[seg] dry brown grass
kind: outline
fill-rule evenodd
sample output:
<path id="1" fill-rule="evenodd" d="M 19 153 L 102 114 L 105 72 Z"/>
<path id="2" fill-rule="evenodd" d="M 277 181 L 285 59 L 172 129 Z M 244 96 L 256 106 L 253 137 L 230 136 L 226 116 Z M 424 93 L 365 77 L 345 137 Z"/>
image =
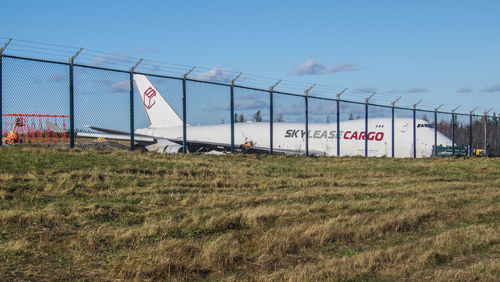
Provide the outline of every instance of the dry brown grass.
<path id="1" fill-rule="evenodd" d="M 319 158 L 254 156 L 159 155 L 120 151 L 90 151 L 38 148 L 0 148 L 0 280 L 155 280 L 410 280 L 500 280 L 500 159 L 465 159 L 445 158 L 420 160 L 344 158 Z"/>

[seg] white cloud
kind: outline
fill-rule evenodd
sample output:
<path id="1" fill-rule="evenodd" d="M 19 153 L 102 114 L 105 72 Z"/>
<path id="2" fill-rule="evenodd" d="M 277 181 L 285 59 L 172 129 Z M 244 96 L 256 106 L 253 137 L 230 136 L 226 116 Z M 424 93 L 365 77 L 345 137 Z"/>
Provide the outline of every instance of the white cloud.
<path id="1" fill-rule="evenodd" d="M 321 63 L 313 59 L 310 59 L 292 70 L 289 74 L 296 75 L 321 75 L 339 72 L 344 71 L 354 71 L 359 69 L 356 66 L 350 63 L 346 62 L 333 65 L 328 67 Z"/>
<path id="2" fill-rule="evenodd" d="M 156 53 L 160 50 L 159 49 L 154 47 L 149 47 L 151 48 L 139 48 L 138 47 L 137 52 L 142 53 Z"/>
<path id="3" fill-rule="evenodd" d="M 457 89 L 457 93 L 469 93 L 473 91 L 471 88 L 467 87 L 461 87 Z"/>
<path id="4" fill-rule="evenodd" d="M 496 85 L 489 86 L 483 89 L 482 91 L 485 92 L 500 92 L 500 84 L 496 84 Z"/>
<path id="5" fill-rule="evenodd" d="M 267 92 L 264 92 L 260 93 L 247 93 L 240 95 L 236 95 L 235 98 L 237 100 L 250 100 L 259 99 L 264 97 L 268 97 L 269 93 Z"/>
<path id="6" fill-rule="evenodd" d="M 325 102 L 323 103 L 314 103 L 310 106 L 310 110 L 309 111 L 311 115 L 332 115 L 332 116 L 336 114 L 336 103 L 332 102 Z M 303 109 L 302 112 L 304 111 Z"/>
<path id="7" fill-rule="evenodd" d="M 418 93 L 422 93 L 429 92 L 429 90 L 427 88 L 423 87 L 411 87 L 413 88 L 409 88 L 404 92 L 407 93 L 411 94 Z"/>
<path id="8" fill-rule="evenodd" d="M 247 110 L 264 109 L 269 107 L 267 102 L 260 100 L 242 100 L 238 101 L 235 101 L 234 108 L 239 111 L 243 110 Z M 225 105 L 213 108 L 216 110 L 230 110 L 230 105 L 231 104 L 227 103 Z"/>
<path id="9" fill-rule="evenodd" d="M 122 80 L 111 85 L 111 90 L 113 93 L 126 92 L 130 92 L 130 81 L 128 80 Z"/>
<path id="10" fill-rule="evenodd" d="M 386 92 L 393 94 L 398 94 L 403 92 L 397 89 L 391 89 Z"/>
<path id="11" fill-rule="evenodd" d="M 108 54 L 102 54 L 97 57 L 97 58 L 93 59 L 91 63 L 89 64 L 92 66 L 104 66 L 109 65 L 124 64 L 132 66 L 135 62 L 132 61 L 132 58 L 125 56 L 116 55 Z"/>
<path id="12" fill-rule="evenodd" d="M 67 75 L 56 73 L 54 73 L 49 76 L 48 80 L 52 82 L 59 82 L 63 81 L 68 80 L 68 76 Z"/>
<path id="13" fill-rule="evenodd" d="M 204 81 L 225 82 L 229 82 L 232 78 L 231 74 L 218 67 L 216 67 L 206 72 L 200 73 L 194 76 L 195 79 Z"/>
<path id="14" fill-rule="evenodd" d="M 96 80 L 96 82 L 106 88 L 108 92 L 115 93 L 120 93 L 127 92 L 127 94 L 130 90 L 129 86 L 130 82 L 129 80 L 123 80 L 116 82 L 110 81 L 112 80 Z"/>
<path id="15" fill-rule="evenodd" d="M 406 93 L 408 94 L 423 93 L 429 92 L 429 89 L 425 87 L 410 87 L 409 89 L 403 90 L 394 89 L 388 90 L 388 93 L 397 94 Z"/>
<path id="16" fill-rule="evenodd" d="M 354 89 L 354 92 L 359 93 L 372 93 L 378 90 L 375 88 L 366 87 L 362 87 L 360 88 Z"/>

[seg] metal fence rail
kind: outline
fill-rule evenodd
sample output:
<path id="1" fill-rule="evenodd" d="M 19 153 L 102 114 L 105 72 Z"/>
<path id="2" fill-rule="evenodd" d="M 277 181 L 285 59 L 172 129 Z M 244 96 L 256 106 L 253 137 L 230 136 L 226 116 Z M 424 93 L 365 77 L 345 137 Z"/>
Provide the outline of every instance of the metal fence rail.
<path id="1" fill-rule="evenodd" d="M 304 95 L 275 90 L 281 81 L 274 82 L 269 88 L 256 88 L 237 84 L 241 74 L 232 78 L 229 83 L 208 81 L 189 76 L 194 68 L 178 77 L 136 71 L 142 59 L 126 70 L 74 63 L 82 49 L 69 58 L 68 62 L 63 62 L 5 54 L 10 40 L 0 50 L 0 131 L 5 138 L 5 114 L 19 113 L 48 115 L 52 114 L 69 116 L 69 124 L 67 145 L 71 148 L 83 140 L 77 140 L 75 132 L 79 130 L 90 130 L 84 126 L 90 124 L 99 127 L 110 126 L 114 129 L 130 133 L 129 150 L 135 150 L 135 129 L 147 123 L 146 117 L 135 112 L 142 111 L 142 102 L 135 99 L 136 92 L 133 78 L 135 74 L 147 75 L 161 92 L 175 93 L 166 98 L 182 119 L 182 152 L 188 153 L 187 144 L 191 129 L 187 124 L 219 125 L 229 123 L 228 130 L 230 138 L 222 141 L 230 145 L 230 152 L 236 152 L 235 134 L 235 123 L 252 121 L 266 124 L 265 129 L 269 137 L 269 153 L 274 154 L 277 135 L 275 131 L 276 123 L 291 122 L 302 125 L 298 130 L 304 130 L 305 147 L 295 149 L 306 156 L 311 155 L 310 143 L 320 135 L 336 146 L 335 156 L 351 155 L 370 156 L 381 156 L 369 150 L 375 137 L 370 131 L 375 124 L 369 122 L 378 118 L 390 119 L 391 135 L 386 141 L 386 157 L 398 157 L 409 153 L 414 158 L 419 155 L 418 137 L 419 120 L 424 120 L 434 127 L 434 155 L 443 154 L 437 140 L 439 131 L 452 140 L 450 155 L 463 155 L 461 148 L 468 147 L 466 155 L 474 155 L 473 149 L 483 149 L 485 154 L 500 156 L 500 124 L 497 116 L 488 111 L 481 115 L 474 112 L 460 113 L 458 107 L 450 112 L 440 111 L 440 107 L 430 110 L 418 109 L 420 101 L 409 108 L 396 106 L 400 98 L 387 105 L 370 103 L 374 93 L 361 102 L 341 98 L 346 89 L 336 93 L 336 98 L 321 97 L 309 94 L 314 85 L 304 91 Z M 346 120 L 364 120 L 364 131 L 355 134 L 364 135 L 357 140 L 364 143 L 364 151 L 347 152 L 343 143 L 348 131 L 344 127 Z M 395 138 L 395 121 L 399 119 L 407 120 L 402 129 L 410 131 L 413 145 L 404 152 L 394 146 L 400 141 Z M 319 123 L 326 124 L 336 122 L 336 128 L 330 133 L 317 132 L 310 125 Z M 217 100 L 217 106 L 206 101 Z"/>

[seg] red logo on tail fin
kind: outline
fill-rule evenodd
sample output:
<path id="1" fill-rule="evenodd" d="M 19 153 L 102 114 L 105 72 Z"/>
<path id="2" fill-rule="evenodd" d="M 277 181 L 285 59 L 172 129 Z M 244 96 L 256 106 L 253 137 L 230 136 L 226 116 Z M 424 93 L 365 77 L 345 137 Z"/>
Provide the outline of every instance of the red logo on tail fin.
<path id="1" fill-rule="evenodd" d="M 155 101 L 153 100 L 156 95 L 156 91 L 151 87 L 150 87 L 145 91 L 144 92 L 144 101 L 143 103 L 144 105 L 148 110 L 152 108 L 155 103 Z M 147 99 L 147 103 L 146 105 L 146 101 Z"/>

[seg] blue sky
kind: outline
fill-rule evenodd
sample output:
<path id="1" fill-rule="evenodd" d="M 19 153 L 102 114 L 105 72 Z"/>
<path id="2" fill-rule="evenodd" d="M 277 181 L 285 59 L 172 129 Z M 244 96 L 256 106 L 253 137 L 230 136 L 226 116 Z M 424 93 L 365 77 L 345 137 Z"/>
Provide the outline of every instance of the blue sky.
<path id="1" fill-rule="evenodd" d="M 333 86 L 314 89 L 312 94 L 331 96 L 339 89 L 349 88 L 345 98 L 360 99 L 377 90 L 376 101 L 386 104 L 391 100 L 403 95 L 402 105 L 409 105 L 422 98 L 427 109 L 445 102 L 445 110 L 450 110 L 456 105 L 462 105 L 462 112 L 467 112 L 477 105 L 481 111 L 491 107 L 500 112 L 500 1 L 242 1 L 18 1 L 3 1 L 0 15 L 2 22 L 0 33 L 3 43 L 7 37 L 38 42 L 79 47 L 175 64 L 200 66 L 196 75 L 201 78 L 214 76 L 219 80 L 226 80 L 238 72 L 262 76 L 254 81 L 267 89 L 276 79 L 301 82 L 281 88 L 300 93 L 312 83 Z"/>

